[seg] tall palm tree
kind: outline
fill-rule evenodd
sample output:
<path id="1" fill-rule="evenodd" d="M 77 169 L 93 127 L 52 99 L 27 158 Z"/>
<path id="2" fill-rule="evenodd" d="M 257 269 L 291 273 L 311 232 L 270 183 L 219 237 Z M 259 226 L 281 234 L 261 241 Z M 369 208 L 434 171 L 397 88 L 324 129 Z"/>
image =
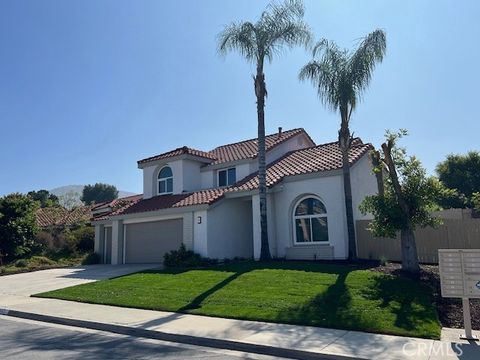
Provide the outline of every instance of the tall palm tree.
<path id="1" fill-rule="evenodd" d="M 260 260 L 271 259 L 269 247 L 267 225 L 267 214 L 265 146 L 265 122 L 264 117 L 265 99 L 267 94 L 264 71 L 265 60 L 271 62 L 276 55 L 280 55 L 285 48 L 291 48 L 296 45 L 307 45 L 310 40 L 310 34 L 309 27 L 303 22 L 304 10 L 303 2 L 297 0 L 289 0 L 282 3 L 271 2 L 255 23 L 249 22 L 235 22 L 225 27 L 218 37 L 218 47 L 219 53 L 224 55 L 231 51 L 236 51 L 248 61 L 256 65 L 256 73 L 253 77 L 255 94 L 257 99 L 258 137 L 258 166 L 261 236 L 261 249 Z"/>
<path id="2" fill-rule="evenodd" d="M 340 128 L 338 134 L 339 146 L 342 153 L 342 163 L 349 248 L 349 260 L 355 260 L 357 255 L 353 215 L 352 195 L 348 155 L 353 139 L 349 126 L 352 113 L 356 108 L 362 94 L 370 83 L 375 66 L 382 61 L 386 51 L 386 33 L 381 30 L 377 30 L 364 37 L 355 51 L 350 51 L 346 49 L 341 49 L 334 43 L 322 39 L 313 49 L 313 60 L 306 64 L 300 71 L 299 76 L 300 80 L 309 79 L 318 90 L 318 94 L 324 105 L 334 111 L 339 111 L 341 119 Z"/>

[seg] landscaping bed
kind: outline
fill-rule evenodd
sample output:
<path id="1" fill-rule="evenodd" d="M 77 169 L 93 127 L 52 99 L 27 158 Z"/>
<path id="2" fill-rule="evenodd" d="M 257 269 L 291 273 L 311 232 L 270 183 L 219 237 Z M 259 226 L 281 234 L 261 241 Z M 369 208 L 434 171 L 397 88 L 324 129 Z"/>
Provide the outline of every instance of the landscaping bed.
<path id="1" fill-rule="evenodd" d="M 121 277 L 48 292 L 35 296 L 137 308 L 170 311 L 221 317 L 315 326 L 438 339 L 441 329 L 430 287 L 423 283 L 400 276 L 374 271 L 361 265 L 313 262 L 274 261 L 269 263 L 249 262 L 232 263 L 201 269 L 183 269 L 142 272 Z"/>
<path id="2" fill-rule="evenodd" d="M 52 259 L 44 256 L 33 256 L 30 258 L 24 259 L 20 259 L 12 263 L 0 266 L 0 276 L 9 275 L 34 271 L 65 267 L 74 266 L 80 265 L 84 260 L 85 256 Z"/>
<path id="3" fill-rule="evenodd" d="M 449 298 L 443 298 L 441 294 L 439 270 L 438 265 L 421 265 L 421 270 L 420 281 L 431 287 L 439 317 L 439 319 L 443 327 L 458 328 L 464 328 L 463 319 L 463 311 L 461 299 Z M 480 299 L 471 299 L 470 302 L 472 328 L 476 330 L 480 330 Z M 378 266 L 372 267 L 372 271 L 379 271 L 388 274 L 397 274 L 401 268 L 401 264 L 395 263 L 389 263 L 383 266 Z"/>

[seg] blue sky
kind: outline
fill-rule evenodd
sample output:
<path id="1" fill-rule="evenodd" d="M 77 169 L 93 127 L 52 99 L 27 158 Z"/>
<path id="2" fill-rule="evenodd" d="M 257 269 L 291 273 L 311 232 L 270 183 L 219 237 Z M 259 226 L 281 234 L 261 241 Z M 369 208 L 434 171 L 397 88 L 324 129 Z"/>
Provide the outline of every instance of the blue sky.
<path id="1" fill-rule="evenodd" d="M 251 75 L 255 69 L 234 53 L 223 59 L 217 56 L 215 38 L 224 25 L 234 20 L 255 20 L 268 2 L 255 0 L 98 1 L 2 0 L 0 6 L 0 194 L 67 185 L 106 182 L 128 191 L 142 192 L 141 171 L 136 168 L 136 160 L 184 145 L 206 150 L 221 144 L 256 137 L 256 111 Z M 339 1 L 324 1 L 305 1 L 306 17 L 317 38 L 326 37 L 345 47 L 354 47 L 356 39 L 380 27 L 387 32 L 388 46 L 386 60 L 376 69 L 371 85 L 353 116 L 352 129 L 366 141 L 378 146 L 386 129 L 408 128 L 410 135 L 403 143 L 410 153 L 419 156 L 430 173 L 447 154 L 479 150 L 478 85 L 480 81 L 479 54 L 480 25 L 478 21 L 479 1 Z M 267 132 L 275 132 L 278 126 L 285 128 L 304 127 L 318 144 L 336 139 L 339 116 L 323 108 L 312 85 L 297 80 L 298 69 L 311 58 L 304 49 L 296 49 L 275 60 L 265 71 L 269 95 L 266 110 Z"/>

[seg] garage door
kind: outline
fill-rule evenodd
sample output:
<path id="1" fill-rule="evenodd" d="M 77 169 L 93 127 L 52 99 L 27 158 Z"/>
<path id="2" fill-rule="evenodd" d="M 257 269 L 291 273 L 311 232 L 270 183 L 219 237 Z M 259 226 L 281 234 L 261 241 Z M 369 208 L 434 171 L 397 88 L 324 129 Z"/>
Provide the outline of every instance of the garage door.
<path id="1" fill-rule="evenodd" d="M 103 259 L 105 264 L 111 264 L 112 246 L 112 227 L 105 227 L 105 231 L 104 248 L 104 259 Z"/>
<path id="2" fill-rule="evenodd" d="M 125 263 L 159 263 L 163 262 L 163 257 L 166 252 L 178 249 L 182 243 L 183 235 L 183 219 L 168 220 L 155 222 L 149 222 L 126 225 L 125 229 L 126 233 L 125 237 L 126 241 L 125 248 Z"/>

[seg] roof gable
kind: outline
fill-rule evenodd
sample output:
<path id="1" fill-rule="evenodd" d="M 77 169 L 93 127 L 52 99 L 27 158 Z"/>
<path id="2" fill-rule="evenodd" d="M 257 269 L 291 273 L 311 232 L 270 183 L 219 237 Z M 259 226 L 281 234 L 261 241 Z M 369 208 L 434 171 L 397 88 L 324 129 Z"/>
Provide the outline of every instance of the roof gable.
<path id="1" fill-rule="evenodd" d="M 279 159 L 267 166 L 267 186 L 270 188 L 282 181 L 286 177 L 328 171 L 337 170 L 342 168 L 342 155 L 337 141 L 325 144 L 289 152 Z M 111 215 L 122 215 L 190 206 L 205 205 L 210 205 L 221 199 L 228 193 L 246 191 L 250 191 L 258 189 L 258 172 L 257 172 L 229 187 L 203 190 L 189 193 L 173 195 L 161 195 L 150 198 L 132 202 L 132 203 L 111 213 Z M 363 144 L 360 138 L 354 138 L 349 154 L 349 159 L 350 165 L 354 164 L 374 147 L 370 144 Z"/>
<path id="2" fill-rule="evenodd" d="M 209 165 L 213 165 L 228 162 L 255 158 L 258 154 L 258 140 L 255 138 L 234 143 L 219 146 L 212 150 L 207 152 L 187 147 L 187 146 L 182 147 L 157 155 L 140 160 L 136 163 L 140 166 L 146 163 L 180 156 L 187 155 L 204 158 Z M 268 152 L 280 144 L 298 135 L 303 134 L 308 138 L 311 144 L 315 144 L 303 128 L 298 128 L 265 136 L 266 151 Z"/>

